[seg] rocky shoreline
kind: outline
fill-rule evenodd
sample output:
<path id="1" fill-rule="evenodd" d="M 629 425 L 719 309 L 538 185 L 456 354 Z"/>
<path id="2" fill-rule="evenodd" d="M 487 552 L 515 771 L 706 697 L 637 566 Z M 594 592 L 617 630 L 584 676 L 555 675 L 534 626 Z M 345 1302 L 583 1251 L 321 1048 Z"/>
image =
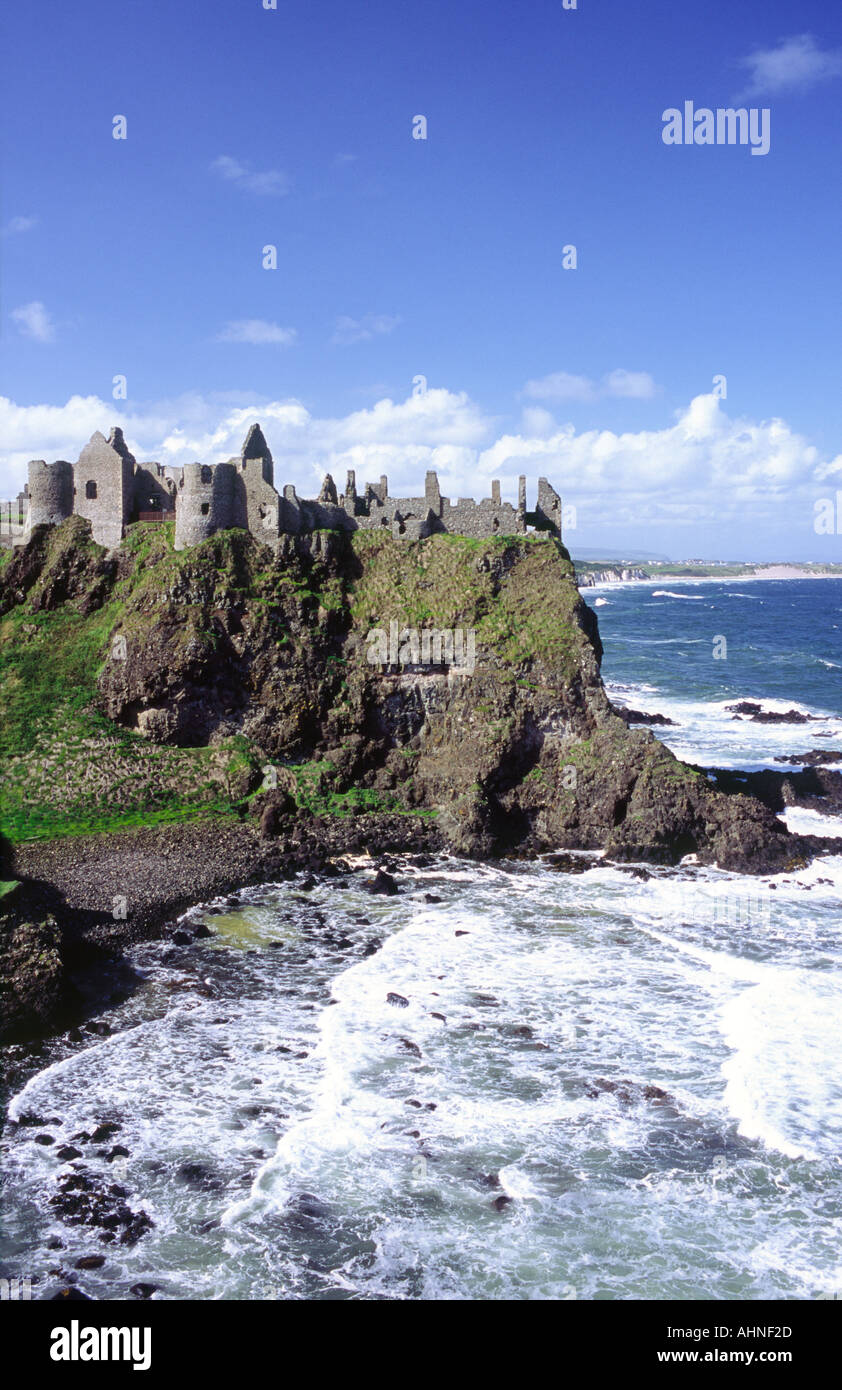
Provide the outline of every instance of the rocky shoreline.
<path id="1" fill-rule="evenodd" d="M 137 983 L 122 954 L 132 944 L 177 933 L 179 916 L 197 904 L 262 883 L 290 880 L 302 875 L 305 888 L 348 871 L 343 857 L 367 857 L 371 891 L 394 891 L 384 870 L 393 866 L 390 856 L 453 853 L 453 846 L 432 817 L 374 813 L 353 817 L 291 815 L 283 809 L 283 793 L 261 797 L 254 820 L 208 820 L 18 845 L 5 862 L 18 881 L 0 911 L 0 1042 L 32 1042 L 91 1018 Z M 842 808 L 842 773 L 809 767 L 804 770 L 742 774 L 717 769 L 706 774 L 728 803 L 749 793 L 768 816 L 793 805 L 838 814 Z M 842 840 L 785 834 L 790 869 L 817 855 L 842 852 Z M 738 865 L 743 852 L 736 844 L 731 849 L 740 871 L 774 873 L 784 866 L 780 858 Z M 530 860 L 547 851 L 545 845 L 521 845 L 505 857 Z M 580 866 L 575 855 L 556 853 L 557 866 L 574 873 Z M 620 853 L 606 857 L 618 863 L 634 861 L 636 856 Z M 660 863 L 678 862 L 670 853 Z"/>
<path id="2" fill-rule="evenodd" d="M 370 855 L 372 876 L 390 854 L 440 852 L 443 841 L 433 822 L 424 817 L 374 814 L 353 818 L 301 817 L 279 839 L 263 836 L 255 823 L 207 820 L 84 837 L 69 837 L 17 846 L 10 864 L 19 885 L 4 901 L 0 919 L 0 1041 L 31 1040 L 94 1015 L 100 1005 L 134 983 L 121 958 L 125 947 L 175 931 L 178 916 L 196 904 L 256 884 L 293 878 L 302 873 L 328 878 L 338 874 L 334 861 L 344 855 Z"/>

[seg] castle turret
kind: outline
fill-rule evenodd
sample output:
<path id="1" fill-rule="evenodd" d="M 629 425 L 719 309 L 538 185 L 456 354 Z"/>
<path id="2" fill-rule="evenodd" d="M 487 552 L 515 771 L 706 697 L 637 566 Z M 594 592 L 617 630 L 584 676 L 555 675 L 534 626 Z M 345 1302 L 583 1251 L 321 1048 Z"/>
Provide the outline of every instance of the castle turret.
<path id="1" fill-rule="evenodd" d="M 234 491 L 237 472 L 236 464 L 220 463 L 212 467 L 195 463 L 184 466 L 181 483 L 176 495 L 176 519 L 174 547 L 178 550 L 197 544 L 213 535 L 217 531 L 229 528 L 234 524 Z"/>
<path id="2" fill-rule="evenodd" d="M 73 500 L 74 474 L 73 466 L 69 462 L 61 460 L 48 465 L 44 460 L 30 461 L 28 468 L 29 514 L 27 529 L 44 524 L 58 524 L 72 515 L 74 510 Z"/>

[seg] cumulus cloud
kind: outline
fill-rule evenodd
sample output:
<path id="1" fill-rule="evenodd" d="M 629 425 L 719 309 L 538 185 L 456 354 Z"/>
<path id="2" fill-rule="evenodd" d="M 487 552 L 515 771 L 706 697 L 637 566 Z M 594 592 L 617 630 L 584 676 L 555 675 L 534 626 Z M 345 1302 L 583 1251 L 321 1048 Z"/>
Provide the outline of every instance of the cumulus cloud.
<path id="1" fill-rule="evenodd" d="M 400 317 L 384 315 L 368 315 L 360 319 L 344 316 L 337 319 L 332 342 L 339 345 L 349 345 L 391 333 L 400 321 Z"/>
<path id="2" fill-rule="evenodd" d="M 211 168 L 225 180 L 231 182 L 243 190 L 263 196 L 283 196 L 289 191 L 289 180 L 286 174 L 278 170 L 254 171 L 231 156 L 223 155 L 213 161 Z"/>
<path id="3" fill-rule="evenodd" d="M 813 502 L 842 480 L 842 455 L 828 459 L 782 419 L 756 420 L 729 416 L 718 396 L 699 395 L 659 429 L 623 432 L 597 429 L 577 432 L 571 424 L 559 424 L 541 407 L 526 407 L 516 431 L 507 431 L 465 394 L 438 388 L 399 402 L 389 398 L 341 417 L 319 417 L 298 400 L 261 401 L 252 397 L 186 397 L 134 412 L 95 397 L 74 397 L 63 406 L 21 406 L 0 397 L 0 496 L 15 496 L 25 479 L 28 458 L 74 458 L 93 431 L 120 424 L 136 457 L 168 463 L 214 462 L 235 456 L 252 421 L 260 420 L 276 459 L 276 484 L 294 483 L 302 495 L 312 495 L 327 470 L 343 485 L 346 468 L 355 468 L 358 488 L 386 472 L 395 495 L 419 495 L 426 469 L 438 470 L 443 493 L 453 498 L 489 496 L 491 479 L 501 478 L 504 497 L 516 501 L 518 475 L 527 474 L 530 499 L 540 475 L 548 476 L 566 501 L 577 507 L 579 532 L 609 538 L 614 528 L 650 525 L 677 528 L 751 521 L 752 538 L 762 539 L 763 525 L 785 525 L 812 541 Z"/>
<path id="4" fill-rule="evenodd" d="M 39 220 L 37 216 L 33 215 L 20 215 L 12 218 L 2 227 L 2 235 L 6 236 L 26 232 L 38 225 Z"/>
<path id="5" fill-rule="evenodd" d="M 807 91 L 820 83 L 842 75 L 842 49 L 822 50 L 810 33 L 782 39 L 776 47 L 756 50 L 740 61 L 740 66 L 749 70 L 748 85 L 740 95 L 740 99 L 803 92 Z"/>
<path id="6" fill-rule="evenodd" d="M 618 368 L 602 377 L 600 381 L 584 376 L 561 371 L 528 381 L 522 391 L 525 396 L 536 399 L 560 401 L 564 400 L 591 401 L 607 397 L 649 399 L 657 394 L 658 387 L 648 372 L 633 372 Z"/>
<path id="7" fill-rule="evenodd" d="M 32 301 L 12 311 L 11 317 L 18 326 L 19 332 L 24 336 L 39 342 L 46 343 L 54 341 L 55 337 L 55 327 L 45 305 L 40 301 Z"/>
<path id="8" fill-rule="evenodd" d="M 228 322 L 216 337 L 216 341 L 260 345 L 272 344 L 284 346 L 290 346 L 296 339 L 296 329 L 285 328 L 273 322 L 259 319 L 245 319 Z"/>

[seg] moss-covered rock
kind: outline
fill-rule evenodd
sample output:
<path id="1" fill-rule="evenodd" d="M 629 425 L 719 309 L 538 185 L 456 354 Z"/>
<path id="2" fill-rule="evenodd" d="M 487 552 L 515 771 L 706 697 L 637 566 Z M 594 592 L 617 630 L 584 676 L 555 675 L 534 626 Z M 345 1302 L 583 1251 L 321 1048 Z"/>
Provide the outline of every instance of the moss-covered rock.
<path id="1" fill-rule="evenodd" d="M 42 922 L 19 921 L 13 914 L 0 917 L 0 1042 L 40 1035 L 66 999 L 67 985 L 60 949 L 60 933 L 55 921 L 51 916 Z"/>

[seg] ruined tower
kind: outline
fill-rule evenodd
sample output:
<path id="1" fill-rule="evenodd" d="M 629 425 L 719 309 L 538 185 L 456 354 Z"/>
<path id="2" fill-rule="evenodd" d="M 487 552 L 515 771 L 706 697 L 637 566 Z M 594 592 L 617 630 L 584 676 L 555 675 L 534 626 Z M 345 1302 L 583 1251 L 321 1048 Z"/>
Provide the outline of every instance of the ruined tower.
<path id="1" fill-rule="evenodd" d="M 272 456 L 259 424 L 253 424 L 247 432 L 239 457 L 229 460 L 235 471 L 232 520 L 227 524 L 243 527 L 259 538 L 277 538 L 280 528 L 280 498 L 274 486 L 274 472 Z"/>
<path id="2" fill-rule="evenodd" d="M 199 543 L 218 531 L 230 528 L 234 523 L 234 495 L 238 469 L 234 463 L 222 463 L 212 466 L 195 463 L 184 466 L 181 482 L 176 499 L 175 549 L 180 550 Z"/>
<path id="3" fill-rule="evenodd" d="M 34 460 L 28 466 L 29 515 L 28 529 L 44 524 L 58 524 L 72 515 L 74 510 L 74 469 L 70 463 L 62 460 L 49 464 L 42 460 Z"/>
<path id="4" fill-rule="evenodd" d="M 131 518 L 134 501 L 134 478 L 135 460 L 125 444 L 121 428 L 112 428 L 108 440 L 98 430 L 82 451 L 74 471 L 75 490 L 73 513 L 91 520 L 93 538 L 97 543 L 112 548 L 118 545 Z"/>

